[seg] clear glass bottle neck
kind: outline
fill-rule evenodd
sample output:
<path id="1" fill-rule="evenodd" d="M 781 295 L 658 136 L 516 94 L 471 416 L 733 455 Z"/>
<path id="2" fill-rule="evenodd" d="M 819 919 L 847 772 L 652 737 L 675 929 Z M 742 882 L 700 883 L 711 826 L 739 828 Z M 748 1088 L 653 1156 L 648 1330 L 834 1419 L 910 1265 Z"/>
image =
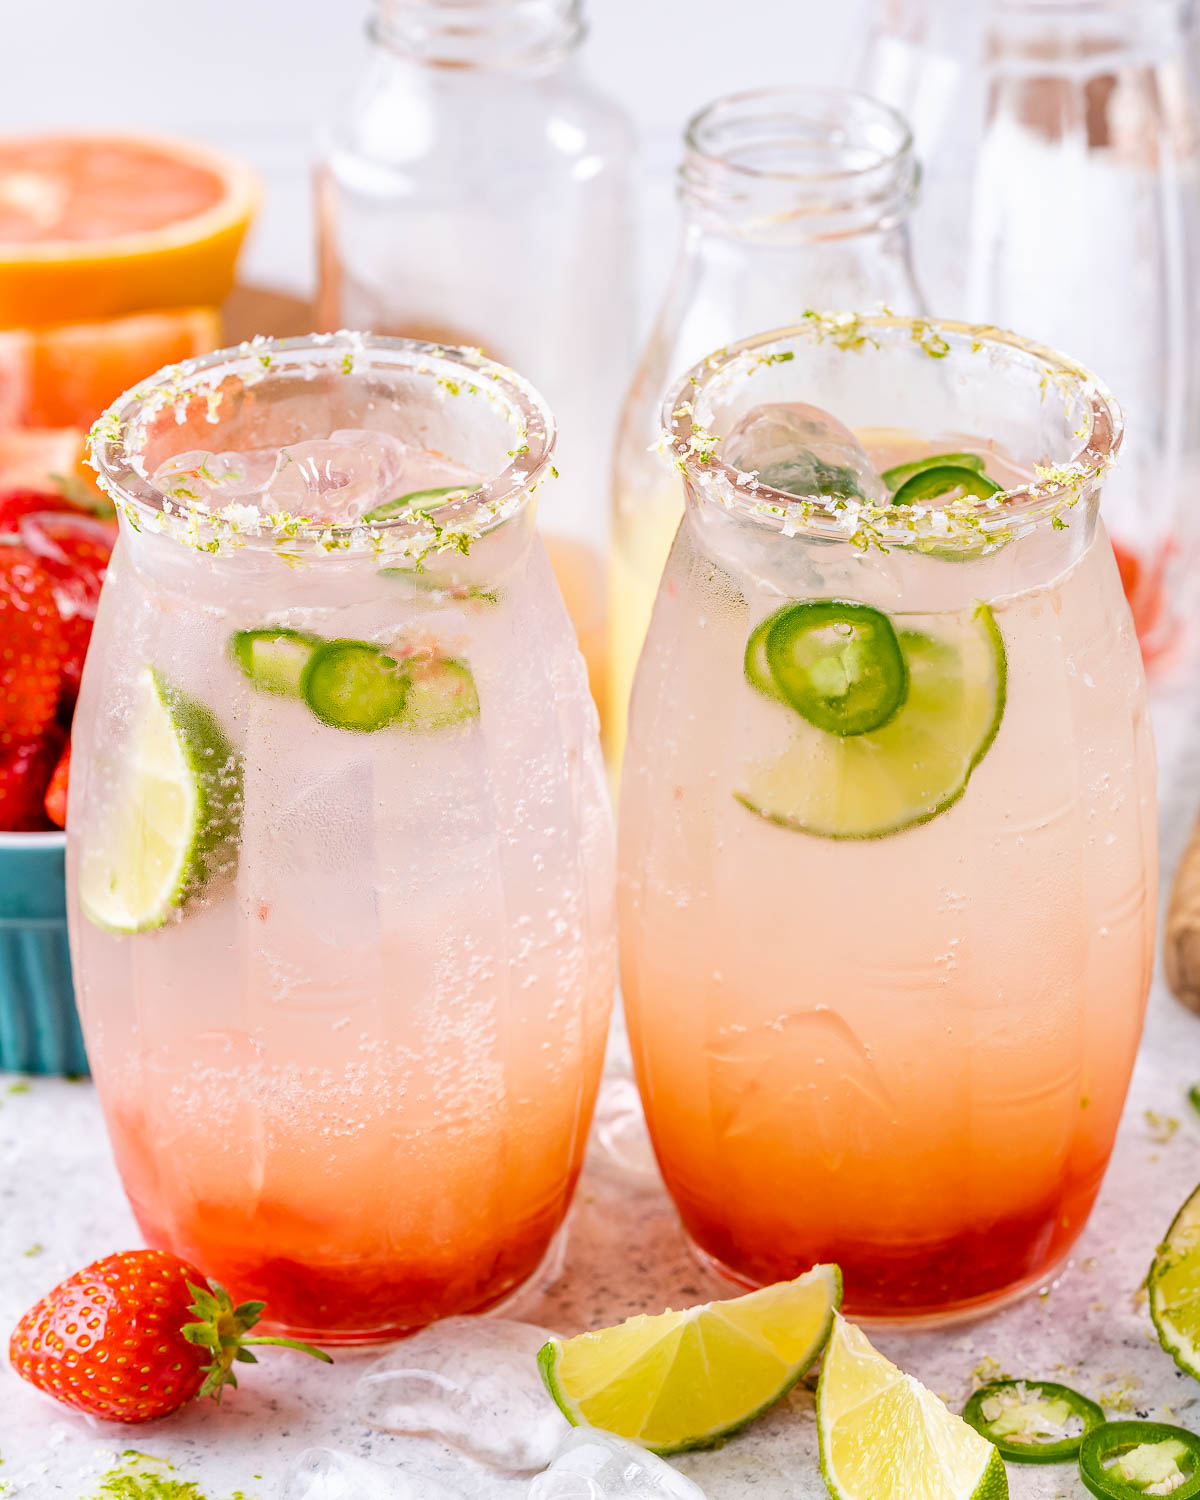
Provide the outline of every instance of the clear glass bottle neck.
<path id="1" fill-rule="evenodd" d="M 990 61 L 1008 63 L 1022 57 L 1032 69 L 1053 65 L 1069 68 L 1073 64 L 1092 73 L 1114 56 L 1147 60 L 1174 52 L 1193 22 L 1194 0 L 993 0 L 983 17 Z"/>
<path id="2" fill-rule="evenodd" d="M 579 46 L 585 31 L 582 0 L 377 0 L 368 31 L 376 45 L 406 59 L 434 67 L 470 70 L 546 70 L 565 60 Z"/>
<path id="3" fill-rule="evenodd" d="M 907 125 L 891 109 L 864 95 L 837 89 L 761 90 L 721 99 L 691 120 L 685 135 L 685 150 L 679 176 L 681 198 L 690 229 L 722 237 L 781 246 L 831 241 L 894 229 L 905 221 L 915 201 L 919 174 Z"/>

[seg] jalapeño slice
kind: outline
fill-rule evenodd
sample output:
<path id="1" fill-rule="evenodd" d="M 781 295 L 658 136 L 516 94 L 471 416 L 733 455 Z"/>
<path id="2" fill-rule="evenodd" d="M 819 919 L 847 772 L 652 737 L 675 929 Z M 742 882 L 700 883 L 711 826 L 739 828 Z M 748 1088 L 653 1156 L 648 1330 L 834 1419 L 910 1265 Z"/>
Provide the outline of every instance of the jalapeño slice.
<path id="1" fill-rule="evenodd" d="M 1168 1424 L 1140 1421 L 1118 1421 L 1095 1426 L 1084 1437 L 1079 1456 L 1079 1475 L 1090 1492 L 1101 1500 L 1132 1500 L 1145 1495 L 1170 1495 L 1173 1500 L 1190 1500 L 1200 1494 L 1200 1437 L 1186 1429 Z"/>
<path id="2" fill-rule="evenodd" d="M 984 460 L 979 454 L 965 452 L 955 452 L 934 455 L 892 467 L 882 472 L 880 477 L 890 490 L 895 491 L 910 478 L 923 471 L 940 467 L 964 467 L 980 472 L 984 472 Z"/>
<path id="3" fill-rule="evenodd" d="M 766 639 L 777 617 L 773 615 L 761 621 L 748 638 L 744 656 L 744 669 L 747 680 L 757 691 L 780 702 L 787 702 L 772 674 L 766 655 Z"/>
<path id="4" fill-rule="evenodd" d="M 1002 487 L 982 472 L 963 466 L 942 465 L 921 470 L 902 483 L 892 496 L 893 505 L 903 505 L 939 499 L 958 489 L 975 498 L 986 498 L 1000 492 Z"/>
<path id="5" fill-rule="evenodd" d="M 446 729 L 479 717 L 480 708 L 473 672 L 466 662 L 455 658 L 439 657 L 405 663 L 408 685 L 401 722 L 402 726 L 423 731 Z"/>
<path id="6" fill-rule="evenodd" d="M 320 639 L 316 636 L 283 627 L 237 631 L 230 639 L 228 653 L 256 689 L 285 696 L 295 696 L 299 694 L 302 675 Z"/>
<path id="7" fill-rule="evenodd" d="M 1045 1381 L 1000 1380 L 986 1385 L 973 1393 L 962 1414 L 965 1421 L 997 1448 L 1004 1459 L 1015 1462 L 1047 1464 L 1064 1462 L 1076 1458 L 1085 1434 L 1105 1421 L 1100 1405 L 1063 1384 Z"/>
<path id="8" fill-rule="evenodd" d="M 344 639 L 330 641 L 315 649 L 302 675 L 301 693 L 314 715 L 324 723 L 332 727 L 360 732 L 374 732 L 395 721 L 404 710 L 408 691 L 408 677 L 398 661 L 380 649 L 362 641 Z"/>
<path id="9" fill-rule="evenodd" d="M 908 690 L 908 672 L 895 630 L 886 614 L 862 603 L 833 599 L 799 601 L 785 606 L 772 617 L 765 638 L 764 652 L 769 672 L 785 701 L 812 726 L 843 738 L 882 728 L 905 702 Z"/>

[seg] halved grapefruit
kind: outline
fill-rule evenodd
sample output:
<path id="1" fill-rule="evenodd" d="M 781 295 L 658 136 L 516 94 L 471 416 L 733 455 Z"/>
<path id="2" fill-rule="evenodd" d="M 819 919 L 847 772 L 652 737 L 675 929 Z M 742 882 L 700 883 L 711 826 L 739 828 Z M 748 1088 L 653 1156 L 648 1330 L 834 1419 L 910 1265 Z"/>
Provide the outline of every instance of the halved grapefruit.
<path id="1" fill-rule="evenodd" d="M 55 427 L 88 427 L 120 394 L 165 366 L 220 347 L 222 322 L 216 308 L 171 308 L 124 317 L 31 330 L 19 329 L 0 331 L 0 426 Z"/>
<path id="2" fill-rule="evenodd" d="M 0 139 L 0 327 L 29 327 L 99 319 L 147 309 L 221 303 L 233 285 L 235 261 L 258 200 L 258 181 L 248 165 L 208 148 L 167 138 L 59 134 Z"/>

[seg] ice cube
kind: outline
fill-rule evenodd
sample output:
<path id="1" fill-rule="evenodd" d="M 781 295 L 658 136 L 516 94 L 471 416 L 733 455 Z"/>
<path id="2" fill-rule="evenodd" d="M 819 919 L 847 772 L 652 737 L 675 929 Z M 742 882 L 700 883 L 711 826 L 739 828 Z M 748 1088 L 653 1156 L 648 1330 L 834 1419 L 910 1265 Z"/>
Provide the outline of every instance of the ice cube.
<path id="1" fill-rule="evenodd" d="M 257 503 L 274 471 L 277 455 L 274 449 L 215 453 L 205 450 L 192 450 L 175 455 L 161 464 L 151 477 L 153 484 L 167 497 L 182 503 L 198 503 L 217 510 L 230 503 Z"/>
<path id="2" fill-rule="evenodd" d="M 448 1472 L 446 1466 L 437 1466 L 407 1455 L 402 1463 L 386 1465 L 328 1448 L 312 1448 L 303 1452 L 285 1474 L 279 1490 L 279 1500 L 473 1500 L 486 1492 L 476 1477 L 465 1470 Z"/>
<path id="3" fill-rule="evenodd" d="M 387 1353 L 359 1379 L 350 1413 L 374 1429 L 397 1434 L 433 1438 L 501 1474 L 532 1474 L 549 1464 L 569 1426 L 544 1388 L 536 1363 L 537 1352 L 552 1334 L 530 1324 L 491 1318 L 453 1317 L 430 1326 Z"/>
<path id="4" fill-rule="evenodd" d="M 794 495 L 839 495 L 881 502 L 888 498 L 888 489 L 874 470 L 865 450 L 853 432 L 831 414 L 815 406 L 799 403 L 778 403 L 758 406 L 749 411 L 726 437 L 723 456 L 733 467 L 756 474 L 761 483 Z"/>
<path id="5" fill-rule="evenodd" d="M 572 1430 L 560 1445 L 558 1455 L 548 1469 L 532 1481 L 527 1500 L 705 1500 L 699 1487 L 657 1456 L 632 1443 L 608 1433 L 585 1427 Z"/>

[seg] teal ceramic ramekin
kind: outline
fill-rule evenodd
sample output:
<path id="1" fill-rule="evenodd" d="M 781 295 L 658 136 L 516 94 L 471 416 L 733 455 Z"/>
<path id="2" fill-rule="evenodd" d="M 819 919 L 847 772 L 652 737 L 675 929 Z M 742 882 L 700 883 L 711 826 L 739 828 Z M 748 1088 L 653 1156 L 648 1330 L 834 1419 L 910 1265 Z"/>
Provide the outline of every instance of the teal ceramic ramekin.
<path id="1" fill-rule="evenodd" d="M 0 833 L 0 1070 L 55 1074 L 84 1074 L 88 1067 L 74 999 L 67 931 L 64 865 L 65 833 Z"/>

